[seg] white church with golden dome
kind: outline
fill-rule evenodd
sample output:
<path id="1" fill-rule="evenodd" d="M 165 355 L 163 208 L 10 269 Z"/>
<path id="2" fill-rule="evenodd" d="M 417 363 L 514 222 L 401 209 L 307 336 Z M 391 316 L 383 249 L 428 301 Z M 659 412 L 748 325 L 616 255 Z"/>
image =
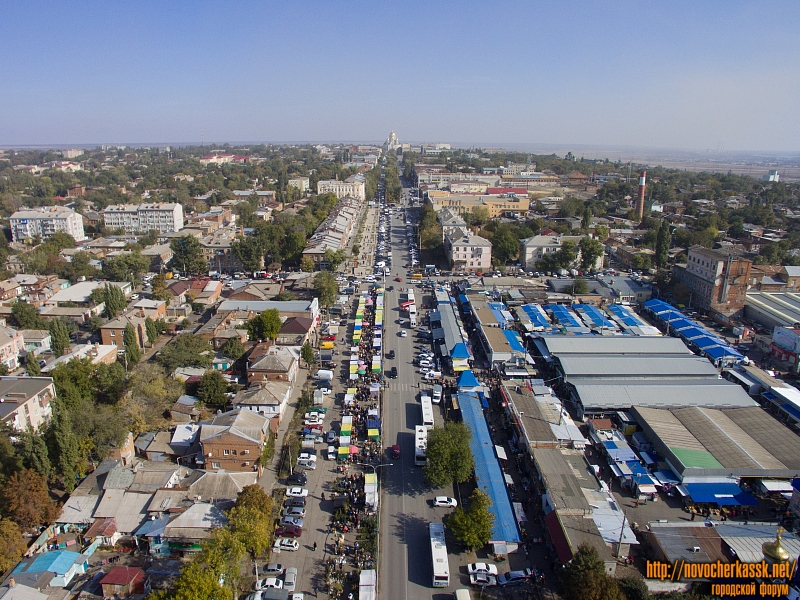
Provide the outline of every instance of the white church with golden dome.
<path id="1" fill-rule="evenodd" d="M 383 147 L 387 152 L 395 152 L 401 145 L 397 136 L 394 131 L 391 131 L 390 135 L 385 141 Z"/>

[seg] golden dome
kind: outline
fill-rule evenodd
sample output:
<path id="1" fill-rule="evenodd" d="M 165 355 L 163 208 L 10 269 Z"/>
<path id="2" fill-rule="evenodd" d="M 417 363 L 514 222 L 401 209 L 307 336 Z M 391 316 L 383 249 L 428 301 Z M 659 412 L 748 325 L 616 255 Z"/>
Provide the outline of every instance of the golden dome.
<path id="1" fill-rule="evenodd" d="M 781 526 L 776 531 L 777 536 L 775 541 L 762 543 L 762 552 L 765 558 L 769 559 L 775 562 L 782 563 L 790 561 L 790 554 L 784 547 L 783 549 L 781 542 L 782 532 L 785 531 Z"/>

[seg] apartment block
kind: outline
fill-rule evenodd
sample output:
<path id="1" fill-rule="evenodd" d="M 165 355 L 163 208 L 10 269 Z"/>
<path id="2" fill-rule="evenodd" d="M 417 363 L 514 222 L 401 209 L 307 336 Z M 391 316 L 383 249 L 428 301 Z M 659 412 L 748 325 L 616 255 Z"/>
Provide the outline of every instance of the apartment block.
<path id="1" fill-rule="evenodd" d="M 70 235 L 78 242 L 86 240 L 82 216 L 71 209 L 59 207 L 38 207 L 18 211 L 11 215 L 9 224 L 14 242 L 30 242 L 36 235 L 45 241 L 57 232 L 62 231 Z"/>
<path id="2" fill-rule="evenodd" d="M 147 232 L 154 229 L 160 233 L 178 231 L 184 227 L 184 218 L 182 205 L 178 203 L 144 203 L 136 205 L 131 204 L 113 205 L 108 207 L 102 211 L 105 225 L 111 229 L 122 229 L 127 233 Z"/>
<path id="3" fill-rule="evenodd" d="M 317 183 L 317 193 L 322 194 L 333 193 L 340 199 L 346 197 L 353 197 L 362 202 L 365 200 L 365 183 L 362 177 L 351 177 L 344 181 L 334 180 L 322 180 Z"/>

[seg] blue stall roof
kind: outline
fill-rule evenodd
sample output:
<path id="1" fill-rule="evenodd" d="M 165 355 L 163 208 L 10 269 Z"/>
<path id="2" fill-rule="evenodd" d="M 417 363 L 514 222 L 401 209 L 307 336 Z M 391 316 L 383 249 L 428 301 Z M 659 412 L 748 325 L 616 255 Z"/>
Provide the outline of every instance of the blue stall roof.
<path id="1" fill-rule="evenodd" d="M 463 304 L 469 304 L 469 301 L 466 295 L 464 294 L 459 294 L 458 297 L 459 302 Z"/>
<path id="2" fill-rule="evenodd" d="M 673 311 L 678 312 L 676 308 L 669 304 L 661 300 L 657 299 L 652 299 L 647 301 L 643 304 L 646 308 L 652 311 L 656 314 L 667 311 Z"/>
<path id="3" fill-rule="evenodd" d="M 569 327 L 581 328 L 581 325 L 570 312 L 566 307 L 559 305 L 546 305 L 544 309 L 553 313 L 554 318 L 562 325 Z"/>
<path id="4" fill-rule="evenodd" d="M 546 314 L 540 305 L 536 304 L 527 304 L 520 307 L 530 319 L 534 326 L 546 328 L 552 326 Z"/>
<path id="5" fill-rule="evenodd" d="M 464 422 L 470 427 L 472 434 L 470 443 L 475 463 L 475 471 L 478 487 L 488 494 L 491 500 L 490 509 L 495 516 L 492 532 L 491 542 L 517 542 L 521 541 L 513 508 L 507 491 L 504 477 L 496 456 L 493 443 L 477 393 L 458 393 L 458 400 Z"/>
<path id="6" fill-rule="evenodd" d="M 457 380 L 457 384 L 458 388 L 466 388 L 471 389 L 479 386 L 480 384 L 474 374 L 472 370 L 463 370 Z"/>
<path id="7" fill-rule="evenodd" d="M 704 337 L 692 339 L 692 344 L 700 349 L 723 345 L 722 342 L 717 338 L 708 335 Z"/>
<path id="8" fill-rule="evenodd" d="M 662 321 L 669 326 L 670 331 L 681 331 L 679 330 L 695 327 L 697 326 L 695 322 L 684 317 L 679 313 L 677 314 L 681 316 L 673 316 L 670 318 L 665 318 L 661 317 Z"/>
<path id="9" fill-rule="evenodd" d="M 616 328 L 616 324 L 608 320 L 602 312 L 594 306 L 582 304 L 575 304 L 572 308 L 584 312 L 589 319 L 596 325 L 602 327 Z"/>
<path id="10" fill-rule="evenodd" d="M 525 354 L 526 350 L 524 346 L 518 333 L 514 331 L 510 330 L 504 330 L 503 332 L 510 345 L 512 350 L 516 352 L 521 352 Z"/>
<path id="11" fill-rule="evenodd" d="M 453 359 L 466 359 L 470 358 L 470 354 L 465 343 L 461 342 L 456 344 L 452 351 L 451 350 L 450 357 Z"/>
<path id="12" fill-rule="evenodd" d="M 629 327 L 642 326 L 647 324 L 633 313 L 625 306 L 617 304 L 611 304 L 606 308 L 625 325 Z"/>
<path id="13" fill-rule="evenodd" d="M 738 352 L 734 350 L 729 346 L 715 346 L 708 348 L 704 349 L 704 353 L 715 360 L 726 357 L 731 357 L 737 359 L 743 358 L 743 356 Z"/>
<path id="14" fill-rule="evenodd" d="M 691 326 L 680 330 L 680 335 L 688 340 L 691 340 L 697 338 L 705 337 L 708 335 L 707 331 L 703 329 L 696 326 Z"/>
<path id="15" fill-rule="evenodd" d="M 689 495 L 695 503 L 713 503 L 723 506 L 734 506 L 738 505 L 749 506 L 754 506 L 758 505 L 757 500 L 749 493 L 743 492 L 736 483 L 710 483 L 708 484 L 685 484 L 684 487 Z"/>

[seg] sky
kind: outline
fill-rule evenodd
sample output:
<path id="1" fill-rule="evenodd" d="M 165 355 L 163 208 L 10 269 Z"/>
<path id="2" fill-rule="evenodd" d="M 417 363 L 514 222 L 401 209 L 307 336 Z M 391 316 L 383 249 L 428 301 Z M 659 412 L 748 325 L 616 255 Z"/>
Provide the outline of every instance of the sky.
<path id="1" fill-rule="evenodd" d="M 679 1 L 669 2 L 566 2 L 374 1 L 223 1 L 49 2 L 0 0 L 0 146 L 53 144 L 334 141 L 382 141 L 393 129 L 402 141 L 483 145 L 524 144 L 564 144 L 734 151 L 800 151 L 800 2 Z"/>

